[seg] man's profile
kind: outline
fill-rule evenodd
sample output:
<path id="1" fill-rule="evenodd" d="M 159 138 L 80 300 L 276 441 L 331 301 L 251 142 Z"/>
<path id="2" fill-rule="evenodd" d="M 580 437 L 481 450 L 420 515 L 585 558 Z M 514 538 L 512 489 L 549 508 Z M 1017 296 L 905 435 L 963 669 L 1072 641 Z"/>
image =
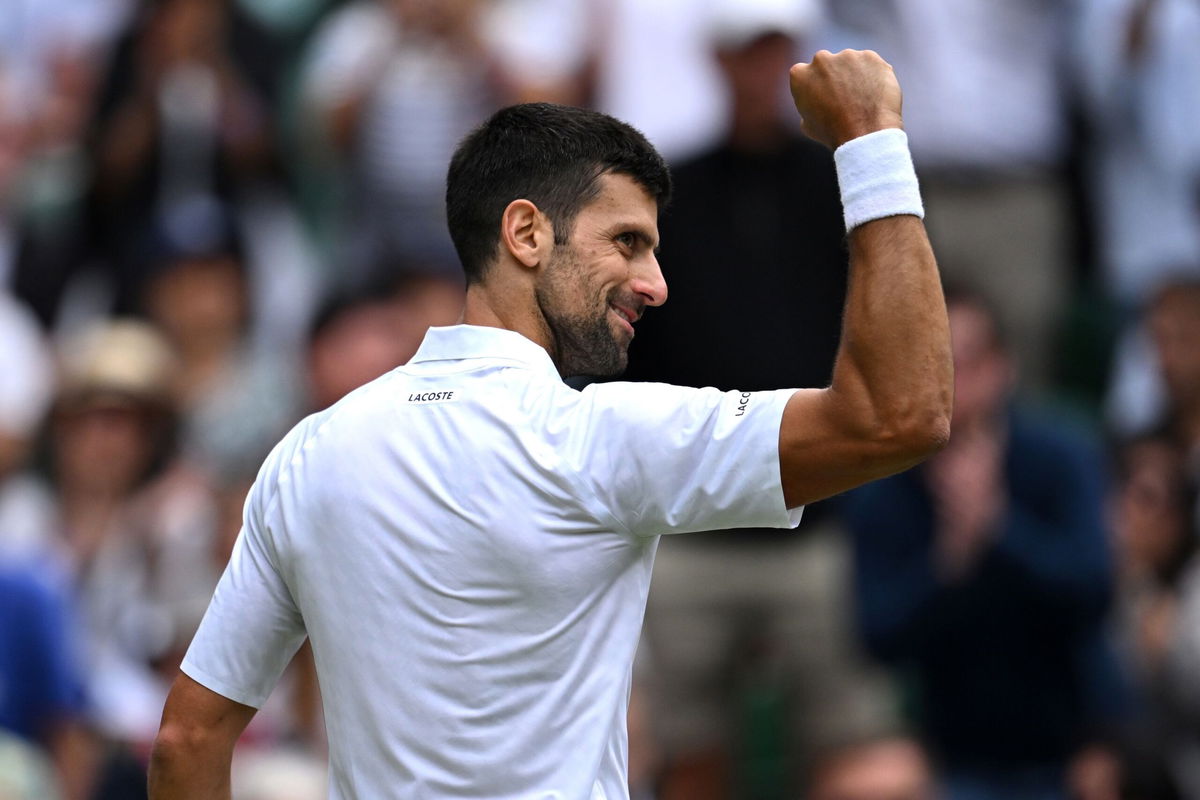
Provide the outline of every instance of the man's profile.
<path id="1" fill-rule="evenodd" d="M 313 645 L 330 739 L 331 798 L 627 798 L 625 713 L 633 661 L 659 535 L 738 527 L 795 527 L 803 504 L 907 467 L 939 448 L 948 435 L 950 375 L 944 308 L 900 125 L 900 92 L 889 67 L 873 53 L 846 52 L 792 67 L 792 90 L 810 136 L 838 149 L 853 259 L 845 339 L 830 388 L 742 393 L 651 384 L 608 383 L 574 391 L 563 376 L 619 374 L 640 315 L 668 298 L 656 257 L 658 212 L 670 193 L 669 172 L 651 145 L 631 127 L 594 112 L 535 103 L 501 110 L 463 142 L 451 163 L 446 196 L 450 230 L 469 282 L 462 325 L 431 329 L 413 360 L 302 422 L 271 452 L 251 492 L 238 544 L 168 700 L 151 768 L 153 798 L 227 796 L 232 745 L 306 635 Z"/>

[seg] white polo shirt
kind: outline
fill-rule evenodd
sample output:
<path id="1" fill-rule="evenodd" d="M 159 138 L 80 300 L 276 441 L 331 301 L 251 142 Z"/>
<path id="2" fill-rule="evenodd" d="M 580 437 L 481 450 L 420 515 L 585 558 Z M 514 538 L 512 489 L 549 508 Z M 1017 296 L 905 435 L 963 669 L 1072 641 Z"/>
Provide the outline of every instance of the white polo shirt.
<path id="1" fill-rule="evenodd" d="M 738 527 L 795 527 L 801 511 L 785 509 L 778 460 L 778 431 L 789 391 L 747 393 L 613 382 L 577 391 L 563 384 L 545 350 L 516 332 L 459 325 L 432 329 L 412 361 L 301 422 L 269 455 L 247 500 L 243 531 L 182 667 L 185 674 L 227 698 L 258 707 L 307 633 L 315 654 L 329 736 L 332 798 L 428 800 L 447 798 L 557 798 L 575 800 L 626 798 L 626 711 L 632 661 L 640 632 L 658 534 Z"/>

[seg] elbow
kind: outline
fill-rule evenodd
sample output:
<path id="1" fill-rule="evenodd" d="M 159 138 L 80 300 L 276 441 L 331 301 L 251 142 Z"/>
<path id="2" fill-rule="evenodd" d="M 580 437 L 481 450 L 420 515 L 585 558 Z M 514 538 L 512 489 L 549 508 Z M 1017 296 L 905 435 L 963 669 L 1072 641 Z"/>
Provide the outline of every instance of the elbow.
<path id="1" fill-rule="evenodd" d="M 151 771 L 170 771 L 174 766 L 186 764 L 213 751 L 227 749 L 217 737 L 203 727 L 182 722 L 164 722 L 154 740 L 150 760 Z"/>
<path id="2" fill-rule="evenodd" d="M 933 414 L 919 426 L 918 430 L 914 431 L 913 436 L 914 447 L 919 453 L 922 460 L 931 456 L 942 450 L 948 445 L 951 434 L 951 415 L 948 409 L 943 412 Z"/>
<path id="3" fill-rule="evenodd" d="M 896 459 L 911 466 L 932 456 L 941 450 L 948 444 L 950 437 L 950 415 L 948 411 L 935 411 L 921 414 L 909 414 L 888 424 L 881 426 L 880 440 Z"/>
<path id="4" fill-rule="evenodd" d="M 150 758 L 150 769 L 151 773 L 168 769 L 173 763 L 177 763 L 186 758 L 188 753 L 195 752 L 200 743 L 196 734 L 183 726 L 164 723 L 160 729 L 154 741 Z"/>

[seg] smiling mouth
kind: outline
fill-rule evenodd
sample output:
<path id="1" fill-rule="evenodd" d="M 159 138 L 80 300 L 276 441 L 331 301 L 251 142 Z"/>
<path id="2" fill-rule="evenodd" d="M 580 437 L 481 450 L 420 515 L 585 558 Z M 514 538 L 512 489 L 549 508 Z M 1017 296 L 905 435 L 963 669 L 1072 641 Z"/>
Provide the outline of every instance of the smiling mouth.
<path id="1" fill-rule="evenodd" d="M 628 329 L 631 336 L 634 332 L 634 324 L 640 315 L 633 312 L 623 307 L 610 304 L 609 308 L 613 311 L 616 316 L 623 322 Z"/>

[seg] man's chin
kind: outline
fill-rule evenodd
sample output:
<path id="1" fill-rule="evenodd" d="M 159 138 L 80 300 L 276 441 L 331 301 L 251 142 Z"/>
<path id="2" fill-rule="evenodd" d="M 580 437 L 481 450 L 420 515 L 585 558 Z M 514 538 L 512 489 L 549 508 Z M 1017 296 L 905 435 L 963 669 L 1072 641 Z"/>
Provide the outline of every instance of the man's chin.
<path id="1" fill-rule="evenodd" d="M 621 377 L 626 371 L 628 364 L 628 357 L 627 352 L 621 351 L 618 357 L 612 361 L 604 363 L 593 363 L 585 365 L 581 365 L 567 373 L 565 377 L 585 379 L 585 382 L 596 380 L 611 380 Z"/>

